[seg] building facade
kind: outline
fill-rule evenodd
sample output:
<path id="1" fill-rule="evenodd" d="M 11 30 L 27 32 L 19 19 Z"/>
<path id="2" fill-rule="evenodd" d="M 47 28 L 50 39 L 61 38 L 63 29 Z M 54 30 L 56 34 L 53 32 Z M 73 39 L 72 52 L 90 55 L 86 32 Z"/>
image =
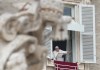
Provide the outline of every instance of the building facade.
<path id="1" fill-rule="evenodd" d="M 64 15 L 72 16 L 75 20 L 76 21 L 81 24 L 83 24 L 85 29 L 84 28 L 84 32 L 75 31 L 73 30 L 69 30 L 69 41 L 67 41 L 66 51 L 67 50 L 71 50 L 72 52 L 71 56 L 69 57 L 68 57 L 67 61 L 72 62 L 77 62 L 79 66 L 78 70 L 99 70 L 100 68 L 100 57 L 99 53 L 100 55 L 99 49 L 100 51 L 99 45 L 100 47 L 99 41 L 100 43 L 100 35 L 99 31 L 100 27 L 99 20 L 100 22 L 99 14 L 100 16 L 99 4 L 100 6 L 100 1 L 98 0 L 62 0 L 62 1 L 65 5 L 64 11 Z M 0 13 L 0 14 L 5 11 L 14 12 L 19 11 L 12 6 L 10 6 L 12 1 L 13 0 L 9 0 L 9 3 L 8 0 L 5 0 L 4 4 L 1 7 L 1 4 L 0 5 L 0 9 L 2 9 L 2 12 L 1 10 Z M 52 41 L 50 38 L 47 44 L 46 45 L 50 44 L 49 45 L 48 48 L 49 46 L 50 53 L 52 53 Z M 50 70 L 48 69 L 51 68 L 53 68 L 52 64 L 51 67 L 49 64 L 49 68 L 46 70 Z M 8 7 L 7 9 L 3 9 L 3 8 L 7 7 Z M 19 0 L 22 2 L 23 2 L 23 0 Z M 2 2 L 1 1 L 3 0 L 0 0 L 0 3 Z M 53 31 L 51 30 L 46 30 L 49 31 Z M 17 2 L 17 0 L 14 1 Z M 47 41 L 48 40 L 47 38 L 46 42 Z M 28 1 L 30 0 L 26 0 Z M 6 5 L 5 3 L 6 1 Z M 10 5 L 7 5 L 8 4 Z M 68 46 L 70 47 L 67 47 Z"/>
<path id="2" fill-rule="evenodd" d="M 92 4 L 96 5 L 95 6 L 95 12 L 96 20 L 95 18 L 96 22 L 95 25 L 96 23 L 96 63 L 94 64 L 90 64 L 89 66 L 90 70 L 99 70 L 100 68 L 100 52 L 99 54 L 100 47 L 99 49 L 100 45 L 100 36 L 99 29 L 100 31 L 99 27 L 100 29 L 100 23 L 99 25 L 100 19 L 100 10 L 99 9 L 100 5 L 100 1 L 98 0 L 92 0 Z"/>
<path id="3" fill-rule="evenodd" d="M 100 9 L 99 11 L 100 5 L 100 1 L 98 0 L 91 0 L 91 3 L 87 3 L 88 6 L 90 4 L 95 5 L 95 34 L 96 46 L 95 44 L 96 50 L 96 63 L 84 63 L 80 65 L 82 66 L 80 66 L 82 70 L 99 70 L 100 68 L 100 52 L 99 54 L 100 47 L 99 49 L 100 43 L 100 33 L 99 32 L 100 28 L 99 30 L 100 26 L 99 24 L 100 20 Z M 87 2 L 89 2 L 88 0 Z M 78 1 L 79 1 L 80 0 L 78 0 Z M 84 0 L 84 1 L 85 1 L 86 0 Z"/>
<path id="4" fill-rule="evenodd" d="M 99 68 L 99 63 L 100 65 L 99 59 L 100 55 L 99 57 L 99 12 L 100 14 L 99 9 L 99 5 L 100 1 L 98 0 L 99 1 L 94 0 L 96 1 L 92 0 L 93 1 L 87 0 L 62 0 L 62 1 L 65 5 L 64 11 L 64 15 L 72 16 L 75 20 L 76 21 L 79 23 L 84 25 L 84 32 L 78 32 L 74 30 L 69 30 L 69 41 L 67 41 L 67 44 L 66 49 L 69 50 L 69 48 L 72 52 L 71 56 L 67 57 L 72 60 L 66 60 L 69 62 L 75 62 L 73 63 L 77 62 L 79 67 L 77 68 L 80 70 L 98 70 Z M 49 43 L 53 44 L 51 42 Z M 52 46 L 54 45 L 50 45 Z"/>

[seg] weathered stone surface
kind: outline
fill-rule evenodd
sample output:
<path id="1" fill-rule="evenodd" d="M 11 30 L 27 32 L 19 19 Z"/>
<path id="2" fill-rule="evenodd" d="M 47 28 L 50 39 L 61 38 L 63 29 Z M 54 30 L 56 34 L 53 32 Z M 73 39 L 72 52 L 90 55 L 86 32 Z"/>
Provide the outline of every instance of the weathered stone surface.
<path id="1" fill-rule="evenodd" d="M 99 10 L 100 6 L 100 0 L 92 0 L 92 2 L 95 6 L 96 10 L 95 8 L 96 13 L 95 11 L 96 17 L 96 56 L 97 60 L 96 64 L 90 64 L 89 68 L 91 69 L 89 70 L 99 70 L 100 68 L 100 22 L 99 24 L 100 20 L 100 8 Z"/>
<path id="2" fill-rule="evenodd" d="M 42 70 L 44 65 L 45 64 L 46 64 L 47 49 L 44 47 L 43 42 L 43 32 L 45 28 L 47 25 L 51 25 L 52 27 L 53 33 L 52 35 L 53 39 L 58 40 L 63 40 L 68 37 L 66 37 L 62 38 L 61 35 L 62 37 L 61 29 L 68 31 L 63 27 L 63 24 L 67 24 L 71 22 L 72 20 L 72 18 L 68 16 L 64 17 L 63 16 L 63 4 L 57 1 L 49 0 L 50 1 L 45 0 L 37 1 L 38 0 L 33 1 L 33 3 L 27 8 L 28 9 L 24 8 L 19 11 L 19 9 L 16 9 L 13 5 L 14 2 L 19 1 L 17 0 L 15 1 L 9 0 L 5 0 L 0 2 L 2 6 L 0 8 L 2 8 L 2 9 L 0 17 L 0 70 L 34 70 Z M 48 2 L 52 2 L 53 3 L 47 4 L 47 5 L 42 7 L 42 6 L 44 3 L 40 1 Z M 50 4 L 53 6 L 51 8 Z M 20 0 L 21 3 L 22 0 Z M 49 5 L 49 7 L 47 7 L 48 5 Z M 52 15 L 53 17 L 50 16 Z M 24 2 L 26 2 L 25 0 Z M 40 6 L 41 4 L 41 8 Z M 6 8 L 8 9 L 5 9 Z M 6 12 L 8 13 L 5 13 Z M 42 14 L 43 13 L 45 14 Z M 48 14 L 50 15 L 47 15 Z M 60 16 L 57 16 L 58 15 Z M 51 23 L 48 23 L 49 22 Z"/>

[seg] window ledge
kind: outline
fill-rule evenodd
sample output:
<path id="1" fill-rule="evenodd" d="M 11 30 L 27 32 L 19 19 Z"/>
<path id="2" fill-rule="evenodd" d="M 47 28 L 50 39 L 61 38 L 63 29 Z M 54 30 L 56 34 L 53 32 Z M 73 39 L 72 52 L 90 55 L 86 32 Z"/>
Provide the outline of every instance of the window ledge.
<path id="1" fill-rule="evenodd" d="M 78 5 L 80 3 L 70 2 L 62 0 L 61 2 L 66 4 L 73 5 Z"/>

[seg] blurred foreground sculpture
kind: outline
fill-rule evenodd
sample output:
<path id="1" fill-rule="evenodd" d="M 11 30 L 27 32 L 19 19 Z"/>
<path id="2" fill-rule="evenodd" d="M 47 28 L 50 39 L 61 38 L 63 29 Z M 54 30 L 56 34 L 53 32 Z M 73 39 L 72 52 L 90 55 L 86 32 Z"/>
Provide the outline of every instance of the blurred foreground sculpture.
<path id="1" fill-rule="evenodd" d="M 0 46 L 2 43 L 2 47 L 0 47 L 0 70 L 42 70 L 46 62 L 47 50 L 43 44 L 43 32 L 46 26 L 49 25 L 52 27 L 52 39 L 57 40 L 63 40 L 68 38 L 68 36 L 64 37 L 62 36 L 62 32 L 66 32 L 66 36 L 67 34 L 67 32 L 63 25 L 71 22 L 72 18 L 67 16 L 63 16 L 63 4 L 58 0 L 36 0 L 32 3 L 31 7 L 26 10 L 21 11 L 15 14 L 5 13 L 0 16 Z"/>

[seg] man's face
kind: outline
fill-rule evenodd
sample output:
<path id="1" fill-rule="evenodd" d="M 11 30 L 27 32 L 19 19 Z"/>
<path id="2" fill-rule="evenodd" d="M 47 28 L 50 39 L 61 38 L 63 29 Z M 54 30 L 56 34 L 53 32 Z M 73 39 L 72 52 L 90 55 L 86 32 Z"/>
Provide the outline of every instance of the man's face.
<path id="1" fill-rule="evenodd" d="M 55 48 L 56 51 L 59 52 L 59 48 Z"/>

